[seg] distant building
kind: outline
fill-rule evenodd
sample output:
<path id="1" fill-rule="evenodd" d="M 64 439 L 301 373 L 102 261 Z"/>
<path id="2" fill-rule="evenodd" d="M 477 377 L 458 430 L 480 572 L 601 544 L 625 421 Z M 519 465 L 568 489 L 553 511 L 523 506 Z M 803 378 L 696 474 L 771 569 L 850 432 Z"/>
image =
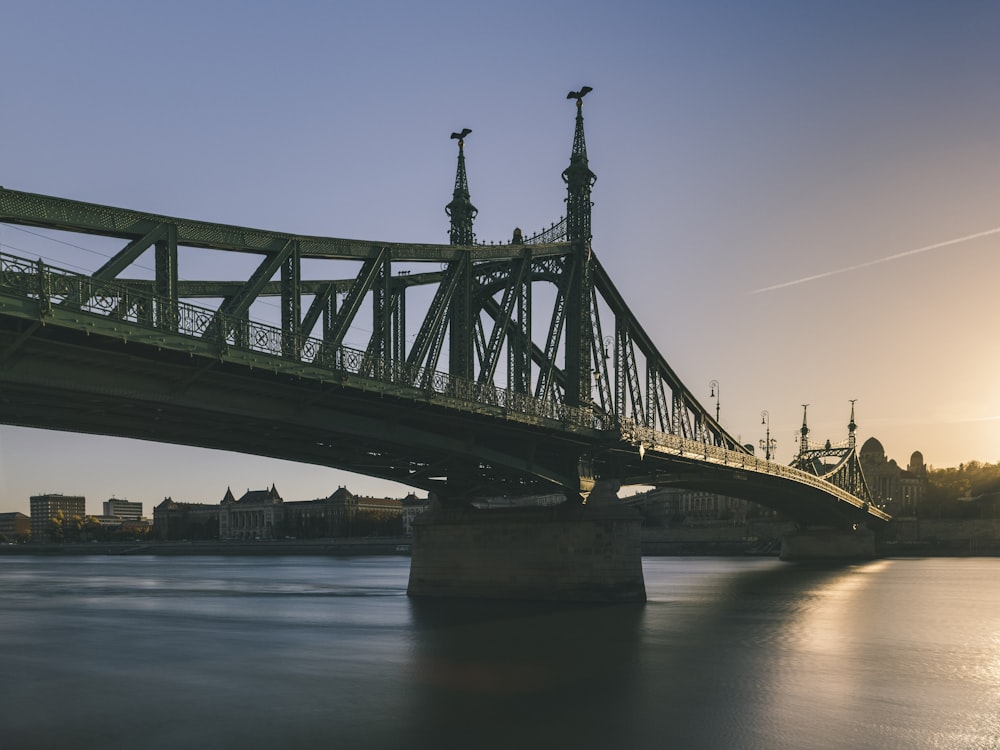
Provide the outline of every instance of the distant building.
<path id="1" fill-rule="evenodd" d="M 566 502 L 566 495 L 562 493 L 551 493 L 543 495 L 513 496 L 489 496 L 471 500 L 470 504 L 477 508 L 485 509 L 528 507 L 548 507 L 558 505 Z"/>
<path id="2" fill-rule="evenodd" d="M 116 517 L 122 520 L 141 520 L 143 516 L 141 503 L 123 499 L 111 498 L 103 503 L 103 516 Z"/>
<path id="3" fill-rule="evenodd" d="M 219 535 L 220 539 L 245 540 L 266 540 L 276 538 L 284 518 L 283 501 L 273 483 L 270 490 L 247 491 L 238 501 L 229 488 L 220 504 L 219 519 Z"/>
<path id="4" fill-rule="evenodd" d="M 645 526 L 668 527 L 672 522 L 681 520 L 679 510 L 679 494 L 677 488 L 653 488 L 653 489 L 622 498 L 623 503 L 638 510 L 643 516 Z"/>
<path id="5" fill-rule="evenodd" d="M 430 498 L 418 498 L 414 493 L 410 493 L 401 501 L 403 530 L 404 535 L 412 536 L 413 532 L 413 522 L 416 517 L 430 508 Z"/>
<path id="6" fill-rule="evenodd" d="M 31 536 L 31 525 L 29 516 L 19 512 L 6 512 L 0 514 L 0 541 L 15 542 L 22 542 L 30 540 Z"/>
<path id="7" fill-rule="evenodd" d="M 906 469 L 899 468 L 895 460 L 888 460 L 882 445 L 876 438 L 872 437 L 863 444 L 859 452 L 858 456 L 875 505 L 893 516 L 916 516 L 927 493 L 928 483 L 923 457 L 919 450 L 912 453 Z"/>
<path id="8" fill-rule="evenodd" d="M 30 511 L 31 537 L 33 541 L 42 542 L 49 540 L 49 527 L 52 520 L 60 511 L 68 518 L 75 516 L 85 517 L 85 496 L 71 496 L 59 494 L 47 494 L 30 497 Z"/>
<path id="9" fill-rule="evenodd" d="M 168 497 L 153 509 L 153 537 L 162 540 L 198 540 L 219 538 L 219 521 L 220 505 L 177 502 Z"/>
<path id="10" fill-rule="evenodd" d="M 265 540 L 285 538 L 326 538 L 342 536 L 397 535 L 404 533 L 404 502 L 398 499 L 357 496 L 342 486 L 329 497 L 306 501 L 285 502 L 273 484 L 269 490 L 248 490 L 238 500 L 229 488 L 218 505 L 174 502 L 169 497 L 154 509 L 154 537 L 163 540 L 196 539 L 216 539 L 240 541 Z M 422 503 L 412 495 L 406 499 L 415 510 Z"/>
<path id="11" fill-rule="evenodd" d="M 636 508 L 643 514 L 646 524 L 652 526 L 666 526 L 672 524 L 681 524 L 694 525 L 707 522 L 728 521 L 735 523 L 744 523 L 748 517 L 765 515 L 770 512 L 758 505 L 740 498 L 719 495 L 709 492 L 673 487 L 660 487 L 625 498 L 623 502 Z"/>
<path id="12" fill-rule="evenodd" d="M 397 498 L 362 496 L 355 495 L 344 487 L 340 487 L 328 497 L 309 501 L 288 502 L 284 504 L 284 530 L 286 535 L 302 538 L 314 538 L 344 536 L 389 535 L 402 534 L 405 522 L 404 502 Z"/>
<path id="13" fill-rule="evenodd" d="M 95 520 L 102 529 L 109 530 L 116 530 L 120 529 L 123 523 L 123 519 L 117 516 L 103 514 L 105 515 L 91 516 L 88 518 Z"/>

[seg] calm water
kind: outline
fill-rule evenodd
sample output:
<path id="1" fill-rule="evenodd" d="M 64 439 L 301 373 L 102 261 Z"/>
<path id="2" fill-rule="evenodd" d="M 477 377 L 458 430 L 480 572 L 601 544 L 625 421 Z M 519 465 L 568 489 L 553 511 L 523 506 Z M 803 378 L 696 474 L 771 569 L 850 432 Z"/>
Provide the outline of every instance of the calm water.
<path id="1" fill-rule="evenodd" d="M 769 559 L 652 558 L 644 561 L 649 602 L 645 606 L 565 607 L 414 601 L 405 597 L 408 558 L 276 558 L 0 557 L 0 748 L 516 748 L 837 749 L 1000 748 L 1000 559 L 886 560 L 838 568 L 796 566 Z"/>

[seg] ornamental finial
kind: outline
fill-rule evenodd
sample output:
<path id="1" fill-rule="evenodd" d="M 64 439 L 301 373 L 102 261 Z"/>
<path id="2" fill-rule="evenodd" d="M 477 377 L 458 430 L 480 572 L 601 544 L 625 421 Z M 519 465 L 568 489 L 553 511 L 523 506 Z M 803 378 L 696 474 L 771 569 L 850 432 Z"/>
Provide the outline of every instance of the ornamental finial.
<path id="1" fill-rule="evenodd" d="M 594 89 L 584 85 L 579 91 L 570 91 L 567 95 L 566 99 L 576 99 L 577 108 L 574 138 L 569 167 L 562 173 L 562 177 L 567 186 L 567 239 L 572 242 L 588 242 L 591 238 L 591 212 L 592 204 L 590 199 L 591 189 L 596 181 L 596 176 L 589 168 L 583 125 L 582 104 L 583 97 Z"/>
<path id="2" fill-rule="evenodd" d="M 446 213 L 451 219 L 449 236 L 452 245 L 472 245 L 475 241 L 475 235 L 473 231 L 473 221 L 478 211 L 471 202 L 466 173 L 464 151 L 464 138 L 472 132 L 470 128 L 465 128 L 458 132 L 453 132 L 450 137 L 458 141 L 459 152 L 455 184 L 452 201 L 446 206 Z"/>

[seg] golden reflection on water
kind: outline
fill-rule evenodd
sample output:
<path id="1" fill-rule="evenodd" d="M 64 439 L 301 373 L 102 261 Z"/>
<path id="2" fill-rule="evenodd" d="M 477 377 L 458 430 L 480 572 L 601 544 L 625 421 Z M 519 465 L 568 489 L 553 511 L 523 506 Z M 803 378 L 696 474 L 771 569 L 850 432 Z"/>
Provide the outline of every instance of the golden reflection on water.
<path id="1" fill-rule="evenodd" d="M 874 577 L 893 564 L 891 560 L 881 560 L 847 568 L 833 579 L 819 585 L 804 595 L 798 618 L 792 624 L 792 629 L 799 639 L 799 647 L 806 652 L 835 657 L 850 658 L 855 628 L 869 626 L 862 597 L 863 592 L 872 584 Z"/>
<path id="2" fill-rule="evenodd" d="M 1000 632 L 1000 601 L 994 581 L 985 579 L 980 561 L 940 560 L 883 560 L 851 566 L 801 592 L 796 614 L 787 627 L 790 638 L 776 655 L 769 710 L 779 733 L 795 747 L 815 746 L 815 736 L 828 737 L 829 747 L 924 747 L 957 750 L 1000 747 Z"/>

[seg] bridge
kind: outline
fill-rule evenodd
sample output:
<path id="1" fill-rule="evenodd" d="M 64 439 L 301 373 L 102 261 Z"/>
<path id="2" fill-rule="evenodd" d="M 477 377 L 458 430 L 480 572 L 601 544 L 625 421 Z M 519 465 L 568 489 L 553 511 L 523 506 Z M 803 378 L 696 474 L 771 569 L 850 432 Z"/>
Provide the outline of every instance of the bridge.
<path id="1" fill-rule="evenodd" d="M 643 599 L 637 521 L 615 498 L 620 485 L 675 485 L 749 499 L 780 511 L 804 528 L 818 527 L 846 535 L 890 520 L 871 501 L 852 442 L 833 465 L 801 456 L 792 467 L 754 456 L 695 399 L 654 345 L 599 261 L 591 233 L 591 190 L 597 180 L 587 161 L 583 112 L 586 87 L 566 97 L 575 102 L 575 127 L 569 165 L 562 175 L 567 191 L 565 217 L 530 237 L 515 229 L 507 243 L 478 243 L 463 148 L 470 130 L 452 134 L 459 149 L 447 245 L 392 243 L 299 235 L 177 218 L 0 188 L 0 224 L 111 239 L 118 249 L 94 272 L 71 271 L 0 249 L 0 423 L 108 435 L 241 452 L 327 466 L 406 484 L 430 492 L 435 506 L 415 538 L 411 594 L 549 595 L 530 579 L 545 578 L 558 598 Z M 236 280 L 190 280 L 180 261 L 219 252 L 252 259 L 253 271 Z M 526 507 L 509 513 L 474 511 L 468 501 L 483 497 L 528 497 L 563 492 L 568 501 L 554 510 Z M 136 261 L 152 255 L 151 274 Z M 361 335 L 364 347 L 346 344 Z"/>

